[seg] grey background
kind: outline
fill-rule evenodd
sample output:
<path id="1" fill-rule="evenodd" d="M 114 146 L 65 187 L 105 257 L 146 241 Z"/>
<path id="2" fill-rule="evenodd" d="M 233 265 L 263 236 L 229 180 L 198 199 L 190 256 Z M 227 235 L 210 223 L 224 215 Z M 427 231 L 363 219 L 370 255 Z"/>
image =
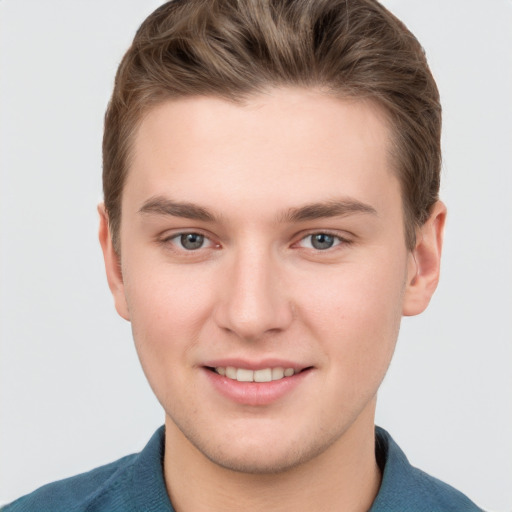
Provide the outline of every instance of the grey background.
<path id="1" fill-rule="evenodd" d="M 96 240 L 97 222 L 96 205 L 101 199 L 101 153 L 102 117 L 113 83 L 114 72 L 138 25 L 160 2 L 153 0 L 0 0 L 0 503 L 6 502 L 45 483 L 81 472 L 141 449 L 164 416 L 139 367 L 128 324 L 116 316 L 104 276 L 100 249 Z M 389 430 L 414 464 L 461 489 L 487 510 L 512 511 L 512 168 L 512 3 L 508 0 L 387 0 L 384 4 L 403 19 L 424 45 L 441 92 L 444 108 L 444 160 L 442 196 L 449 208 L 443 271 L 440 287 L 429 309 L 421 317 L 404 319 L 396 356 L 380 393 L 377 422 Z"/>

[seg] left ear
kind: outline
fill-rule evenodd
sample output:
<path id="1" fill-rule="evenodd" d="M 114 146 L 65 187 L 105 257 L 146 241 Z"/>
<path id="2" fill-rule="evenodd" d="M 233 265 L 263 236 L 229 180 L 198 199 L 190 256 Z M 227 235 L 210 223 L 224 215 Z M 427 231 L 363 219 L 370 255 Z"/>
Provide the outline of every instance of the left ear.
<path id="1" fill-rule="evenodd" d="M 416 315 L 424 311 L 428 305 L 438 283 L 440 274 L 440 263 L 446 214 L 446 207 L 441 201 L 437 201 L 433 206 L 430 217 L 417 231 L 417 240 L 416 245 L 409 255 L 408 275 L 403 305 L 403 315 L 408 316 Z"/>

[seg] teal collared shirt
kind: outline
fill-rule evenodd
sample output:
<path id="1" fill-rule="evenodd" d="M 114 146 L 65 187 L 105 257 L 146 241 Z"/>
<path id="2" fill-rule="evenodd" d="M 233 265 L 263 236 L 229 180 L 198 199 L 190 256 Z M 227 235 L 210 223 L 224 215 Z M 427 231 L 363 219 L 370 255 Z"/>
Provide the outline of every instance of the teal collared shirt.
<path id="1" fill-rule="evenodd" d="M 46 485 L 2 508 L 3 512 L 175 512 L 167 494 L 163 474 L 164 428 L 162 425 L 155 433 L 141 453 L 127 456 L 112 463 L 83 474 Z M 410 465 L 405 455 L 385 430 L 376 427 L 376 449 L 377 459 L 383 474 L 380 490 L 369 512 L 483 512 L 476 505 L 460 492 Z"/>

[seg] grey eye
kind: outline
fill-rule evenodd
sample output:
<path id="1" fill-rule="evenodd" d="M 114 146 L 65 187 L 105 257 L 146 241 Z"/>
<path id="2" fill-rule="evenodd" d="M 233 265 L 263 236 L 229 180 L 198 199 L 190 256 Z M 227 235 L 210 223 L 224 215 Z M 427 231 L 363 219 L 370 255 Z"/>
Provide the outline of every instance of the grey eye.
<path id="1" fill-rule="evenodd" d="M 180 236 L 180 242 L 183 248 L 190 250 L 194 250 L 198 249 L 202 247 L 204 243 L 204 236 L 200 234 L 196 233 L 187 233 Z"/>
<path id="2" fill-rule="evenodd" d="M 323 233 L 319 233 L 310 235 L 312 247 L 318 250 L 323 250 L 331 248 L 335 242 L 335 237 L 331 235 Z"/>

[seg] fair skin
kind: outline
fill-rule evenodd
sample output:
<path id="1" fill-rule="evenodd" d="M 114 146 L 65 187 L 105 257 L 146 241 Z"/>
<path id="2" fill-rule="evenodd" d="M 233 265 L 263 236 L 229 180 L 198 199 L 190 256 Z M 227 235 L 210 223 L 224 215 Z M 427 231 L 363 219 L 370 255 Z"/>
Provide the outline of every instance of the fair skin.
<path id="1" fill-rule="evenodd" d="M 122 197 L 121 256 L 113 250 L 106 213 L 100 205 L 100 239 L 104 253 L 108 280 L 119 314 L 131 322 L 136 348 L 147 377 L 166 414 L 165 480 L 176 511 L 283 510 L 361 511 L 369 509 L 378 491 L 381 477 L 374 454 L 374 420 L 376 393 L 391 360 L 402 315 L 416 315 L 425 309 L 437 284 L 445 211 L 443 203 L 435 204 L 430 219 L 418 231 L 416 249 L 406 250 L 400 189 L 389 158 L 390 132 L 384 113 L 373 103 L 335 98 L 313 90 L 279 89 L 249 98 L 243 105 L 212 97 L 179 99 L 161 104 L 149 112 L 136 133 L 133 156 Z"/>

